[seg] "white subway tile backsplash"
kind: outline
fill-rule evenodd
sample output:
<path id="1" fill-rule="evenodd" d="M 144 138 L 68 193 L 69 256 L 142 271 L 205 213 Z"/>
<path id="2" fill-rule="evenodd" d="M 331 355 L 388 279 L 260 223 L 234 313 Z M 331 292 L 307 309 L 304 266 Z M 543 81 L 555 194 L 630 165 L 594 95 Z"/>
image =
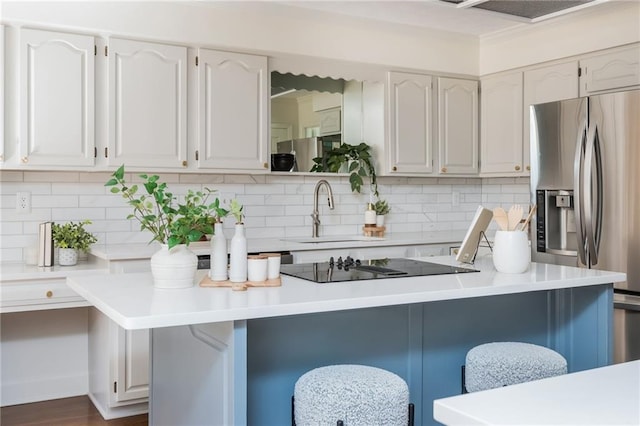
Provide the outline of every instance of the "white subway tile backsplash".
<path id="1" fill-rule="evenodd" d="M 69 172 L 4 172 L 0 173 L 1 222 L 0 227 L 0 261 L 23 261 L 26 249 L 37 243 L 38 224 L 47 220 L 62 222 L 88 219 L 94 222 L 87 228 L 96 235 L 100 243 L 112 244 L 147 243 L 152 239 L 148 232 L 140 231 L 138 222 L 125 219 L 133 210 L 119 194 L 112 194 L 104 184 L 111 176 L 109 172 L 91 173 Z M 251 236 L 257 238 L 307 237 L 311 235 L 311 215 L 313 208 L 313 191 L 318 179 L 328 179 L 334 192 L 335 210 L 328 209 L 326 189 L 321 189 L 319 201 L 320 221 L 320 235 L 352 235 L 362 233 L 364 211 L 371 198 L 367 181 L 361 194 L 352 193 L 348 178 L 322 175 L 259 175 L 167 174 L 160 175 L 169 185 L 169 190 L 181 198 L 190 190 L 201 190 L 207 187 L 217 191 L 213 196 L 226 200 L 236 198 L 245 205 L 245 223 Z M 386 219 L 387 232 L 444 231 L 466 229 L 479 203 L 490 209 L 498 206 L 509 207 L 512 203 L 529 204 L 528 178 L 455 178 L 380 177 L 379 182 L 380 197 L 391 204 L 391 212 Z M 15 209 L 15 194 L 19 191 L 31 192 L 33 210 L 28 214 L 18 214 Z M 228 238 L 233 237 L 234 219 L 227 219 L 223 225 L 224 231 Z M 126 181 L 141 183 L 138 173 L 127 172 Z M 453 191 L 459 193 L 459 205 L 453 206 Z"/>

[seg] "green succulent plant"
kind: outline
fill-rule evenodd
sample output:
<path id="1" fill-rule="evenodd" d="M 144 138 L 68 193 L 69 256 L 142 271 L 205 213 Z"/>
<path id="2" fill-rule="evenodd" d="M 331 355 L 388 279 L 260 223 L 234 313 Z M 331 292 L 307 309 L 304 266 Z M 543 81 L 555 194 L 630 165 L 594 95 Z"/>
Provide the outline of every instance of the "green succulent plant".
<path id="1" fill-rule="evenodd" d="M 387 201 L 380 199 L 378 199 L 374 205 L 374 209 L 375 209 L 377 215 L 385 215 L 389 213 L 390 211 L 390 207 Z"/>

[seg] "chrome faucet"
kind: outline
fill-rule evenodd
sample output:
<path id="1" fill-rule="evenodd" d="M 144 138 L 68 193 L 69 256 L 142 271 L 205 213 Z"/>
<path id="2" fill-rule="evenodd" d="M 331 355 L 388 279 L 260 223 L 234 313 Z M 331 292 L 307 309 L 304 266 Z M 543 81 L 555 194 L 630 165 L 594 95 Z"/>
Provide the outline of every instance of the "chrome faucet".
<path id="1" fill-rule="evenodd" d="M 314 209 L 312 215 L 312 237 L 318 237 L 318 231 L 320 223 L 319 217 L 318 204 L 318 199 L 320 187 L 324 185 L 327 189 L 328 195 L 328 205 L 330 209 L 334 209 L 334 202 L 333 198 L 332 189 L 328 181 L 323 179 L 318 181 L 315 187 L 314 192 Z"/>

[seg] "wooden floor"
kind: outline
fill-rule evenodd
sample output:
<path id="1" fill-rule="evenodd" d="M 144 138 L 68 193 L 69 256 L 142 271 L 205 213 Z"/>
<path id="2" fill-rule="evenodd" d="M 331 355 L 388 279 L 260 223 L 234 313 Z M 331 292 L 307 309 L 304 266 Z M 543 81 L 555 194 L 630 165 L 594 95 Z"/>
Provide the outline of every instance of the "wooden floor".
<path id="1" fill-rule="evenodd" d="M 148 424 L 148 418 L 147 414 L 105 421 L 87 396 L 81 396 L 34 403 L 10 406 L 0 408 L 0 425 L 5 426 L 43 425 L 52 426 L 142 426 Z"/>

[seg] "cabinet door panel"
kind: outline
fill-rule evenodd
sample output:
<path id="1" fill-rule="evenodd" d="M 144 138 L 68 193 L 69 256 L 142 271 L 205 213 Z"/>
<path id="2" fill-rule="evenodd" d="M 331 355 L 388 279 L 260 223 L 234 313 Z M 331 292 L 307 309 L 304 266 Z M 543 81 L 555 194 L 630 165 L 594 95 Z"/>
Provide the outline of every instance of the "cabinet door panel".
<path id="1" fill-rule="evenodd" d="M 530 167 L 530 105 L 574 98 L 578 97 L 579 92 L 578 71 L 578 63 L 575 61 L 549 66 L 524 72 L 524 110 L 523 155 L 526 175 Z"/>
<path id="2" fill-rule="evenodd" d="M 440 174 L 478 174 L 478 81 L 444 78 L 438 78 L 438 139 Z"/>
<path id="3" fill-rule="evenodd" d="M 628 90 L 636 87 L 640 85 L 640 44 L 636 44 L 630 48 L 592 57 L 580 61 L 580 65 L 583 70 L 581 89 L 581 96 L 586 96 L 595 93 L 613 90 Z"/>
<path id="4" fill-rule="evenodd" d="M 267 171 L 268 140 L 267 99 L 268 90 L 267 61 L 266 57 L 215 51 L 200 49 L 199 54 L 199 109 L 200 123 L 198 167 L 237 170 Z"/>
<path id="5" fill-rule="evenodd" d="M 492 77 L 482 80 L 482 92 L 481 107 L 482 115 L 481 138 L 481 173 L 498 173 L 507 175 L 518 174 L 522 172 L 523 158 L 523 84 L 521 71 L 511 74 Z"/>
<path id="6" fill-rule="evenodd" d="M 79 166 L 90 166 L 94 164 L 94 60 L 94 37 L 87 36 L 26 29 L 20 31 L 20 97 L 21 101 L 20 122 L 20 161 L 26 165 Z"/>
<path id="7" fill-rule="evenodd" d="M 112 327 L 117 327 L 117 364 L 117 386 L 116 399 L 118 402 L 127 401 L 135 399 L 146 398 L 149 396 L 149 361 L 150 357 L 149 348 L 149 330 L 127 330 L 123 329 L 113 322 Z"/>
<path id="8" fill-rule="evenodd" d="M 406 173 L 429 173 L 433 172 L 432 141 L 432 77 L 425 75 L 390 72 L 389 77 L 389 164 L 391 172 Z"/>
<path id="9" fill-rule="evenodd" d="M 112 39 L 110 43 L 109 64 L 109 147 L 108 164 L 114 166 L 123 165 L 138 167 L 160 167 L 181 168 L 186 166 L 187 144 L 187 49 L 183 47 L 118 39 Z"/>

